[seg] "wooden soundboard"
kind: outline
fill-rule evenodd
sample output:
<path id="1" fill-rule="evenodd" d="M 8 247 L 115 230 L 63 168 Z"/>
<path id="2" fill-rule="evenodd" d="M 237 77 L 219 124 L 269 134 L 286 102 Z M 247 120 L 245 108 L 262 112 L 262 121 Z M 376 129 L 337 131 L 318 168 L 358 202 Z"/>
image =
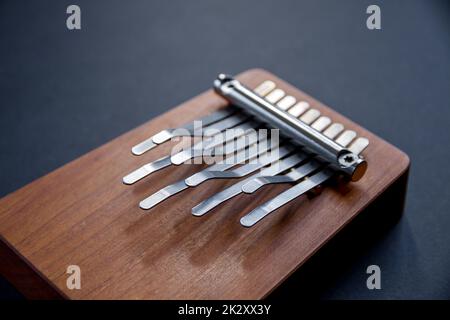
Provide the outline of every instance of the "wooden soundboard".
<path id="1" fill-rule="evenodd" d="M 313 198 L 301 197 L 274 213 L 252 228 L 244 228 L 239 223 L 240 217 L 256 206 L 286 189 L 287 185 L 274 185 L 252 195 L 243 194 L 202 217 L 192 217 L 190 210 L 197 203 L 234 182 L 223 180 L 211 181 L 179 194 L 147 212 L 138 207 L 139 201 L 154 192 L 197 171 L 202 165 L 182 165 L 165 169 L 131 186 L 122 184 L 122 177 L 139 166 L 168 154 L 173 143 L 167 143 L 137 158 L 129 152 L 132 146 L 161 130 L 178 126 L 226 106 L 227 102 L 210 90 L 73 161 L 0 200 L 0 237 L 1 273 L 29 298 L 104 299 L 257 299 L 265 297 L 350 221 L 408 171 L 409 159 L 405 154 L 390 144 L 266 71 L 254 68 L 236 77 L 251 89 L 266 80 L 271 80 L 290 95 L 308 102 L 324 114 L 370 140 L 370 145 L 363 153 L 369 164 L 366 175 L 358 182 L 348 184 L 347 188 L 326 187 L 321 194 Z M 78 265 L 81 270 L 81 289 L 68 290 L 66 283 L 68 276 L 66 272 L 69 265 Z"/>

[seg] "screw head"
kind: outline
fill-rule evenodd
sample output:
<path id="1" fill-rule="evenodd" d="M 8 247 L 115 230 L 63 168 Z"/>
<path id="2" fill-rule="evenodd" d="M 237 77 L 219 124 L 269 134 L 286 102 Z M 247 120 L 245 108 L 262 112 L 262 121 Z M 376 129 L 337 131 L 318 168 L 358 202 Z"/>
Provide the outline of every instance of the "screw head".
<path id="1" fill-rule="evenodd" d="M 353 165 L 357 160 L 359 158 L 352 153 L 347 153 L 342 155 L 338 158 L 338 160 L 340 165 L 347 167 Z"/>

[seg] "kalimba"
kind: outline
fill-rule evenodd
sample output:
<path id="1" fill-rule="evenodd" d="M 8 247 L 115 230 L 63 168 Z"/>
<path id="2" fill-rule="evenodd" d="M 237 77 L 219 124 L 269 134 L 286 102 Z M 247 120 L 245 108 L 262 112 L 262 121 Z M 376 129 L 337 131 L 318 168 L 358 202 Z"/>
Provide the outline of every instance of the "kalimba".
<path id="1" fill-rule="evenodd" d="M 0 221 L 2 273 L 27 296 L 33 298 L 59 297 L 73 299 L 252 299 L 265 297 L 342 228 L 408 173 L 409 159 L 403 152 L 324 105 L 266 71 L 254 69 L 235 77 L 220 74 L 214 82 L 214 88 L 155 119 L 125 134 L 0 200 Z M 81 289 L 69 289 L 67 268 L 74 265 L 81 269 Z"/>

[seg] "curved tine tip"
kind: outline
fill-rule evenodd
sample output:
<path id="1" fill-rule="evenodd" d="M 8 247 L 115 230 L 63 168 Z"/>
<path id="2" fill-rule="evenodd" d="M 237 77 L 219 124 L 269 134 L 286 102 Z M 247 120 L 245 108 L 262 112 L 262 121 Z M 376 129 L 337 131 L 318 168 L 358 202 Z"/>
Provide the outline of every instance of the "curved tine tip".
<path id="1" fill-rule="evenodd" d="M 158 145 L 153 142 L 152 138 L 148 138 L 148 139 L 132 147 L 131 151 L 133 155 L 139 156 L 152 149 L 156 147 Z"/>
<path id="2" fill-rule="evenodd" d="M 242 191 L 245 193 L 250 194 L 254 192 L 259 189 L 261 185 L 259 182 L 260 181 L 256 179 L 251 181 L 250 181 L 242 186 Z"/>
<path id="3" fill-rule="evenodd" d="M 145 200 L 144 200 L 140 202 L 139 205 L 140 208 L 146 210 L 150 209 L 152 206 L 149 206 L 146 202 Z"/>
<path id="4" fill-rule="evenodd" d="M 243 226 L 248 228 L 253 226 L 255 223 L 255 221 L 253 221 L 247 217 L 245 216 L 240 219 L 240 224 Z"/>
<path id="5" fill-rule="evenodd" d="M 197 186 L 203 182 L 204 181 L 206 180 L 194 179 L 186 179 L 185 181 L 186 185 L 190 186 L 188 187 L 193 187 Z"/>
<path id="6" fill-rule="evenodd" d="M 202 206 L 196 205 L 198 206 L 193 207 L 191 210 L 192 215 L 195 216 L 199 217 L 202 216 L 207 213 L 207 210 L 205 211 Z"/>
<path id="7" fill-rule="evenodd" d="M 143 154 L 144 152 L 141 150 L 138 149 L 140 148 L 134 147 L 131 150 L 132 154 L 136 156 L 139 156 Z"/>
<path id="8" fill-rule="evenodd" d="M 200 217 L 204 215 L 205 214 L 201 212 L 197 212 L 193 210 L 191 212 L 193 216 Z"/>
<path id="9" fill-rule="evenodd" d="M 206 172 L 202 171 L 194 174 L 184 180 L 185 184 L 191 187 L 194 187 L 200 184 L 206 180 L 207 180 L 209 176 L 208 173 L 210 172 Z"/>
<path id="10" fill-rule="evenodd" d="M 132 182 L 128 177 L 129 176 L 126 176 L 122 178 L 123 183 L 127 185 L 129 185 L 133 184 L 133 180 Z"/>

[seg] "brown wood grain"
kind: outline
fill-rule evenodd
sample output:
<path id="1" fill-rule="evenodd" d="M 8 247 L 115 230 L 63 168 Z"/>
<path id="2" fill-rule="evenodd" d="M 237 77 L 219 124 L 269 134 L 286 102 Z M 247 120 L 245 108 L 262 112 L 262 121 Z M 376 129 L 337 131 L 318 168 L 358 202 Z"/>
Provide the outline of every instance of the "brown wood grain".
<path id="1" fill-rule="evenodd" d="M 359 182 L 351 184 L 345 194 L 332 187 L 327 188 L 318 196 L 310 199 L 303 196 L 251 228 L 243 228 L 239 223 L 240 217 L 256 206 L 290 186 L 286 185 L 271 187 L 252 195 L 241 195 L 215 209 L 205 217 L 193 217 L 189 210 L 202 200 L 236 181 L 210 181 L 181 193 L 149 211 L 143 211 L 138 206 L 139 201 L 168 184 L 179 180 L 200 169 L 186 165 L 167 168 L 131 186 L 122 185 L 122 177 L 139 166 L 168 154 L 173 144 L 167 143 L 139 157 L 131 155 L 130 150 L 133 145 L 165 128 L 176 127 L 226 105 L 225 101 L 216 95 L 211 90 L 150 121 L 26 186 L 0 200 L 0 239 L 30 270 L 63 297 L 71 299 L 231 299 L 240 298 L 251 299 L 264 297 L 305 261 L 329 239 L 403 174 L 409 167 L 409 158 L 393 146 L 269 73 L 259 69 L 244 72 L 238 78 L 251 88 L 268 79 L 275 81 L 278 86 L 298 99 L 305 100 L 335 121 L 370 139 L 371 144 L 364 154 L 369 164 L 368 172 Z M 81 269 L 81 290 L 70 290 L 66 288 L 67 265 L 78 265 Z"/>

